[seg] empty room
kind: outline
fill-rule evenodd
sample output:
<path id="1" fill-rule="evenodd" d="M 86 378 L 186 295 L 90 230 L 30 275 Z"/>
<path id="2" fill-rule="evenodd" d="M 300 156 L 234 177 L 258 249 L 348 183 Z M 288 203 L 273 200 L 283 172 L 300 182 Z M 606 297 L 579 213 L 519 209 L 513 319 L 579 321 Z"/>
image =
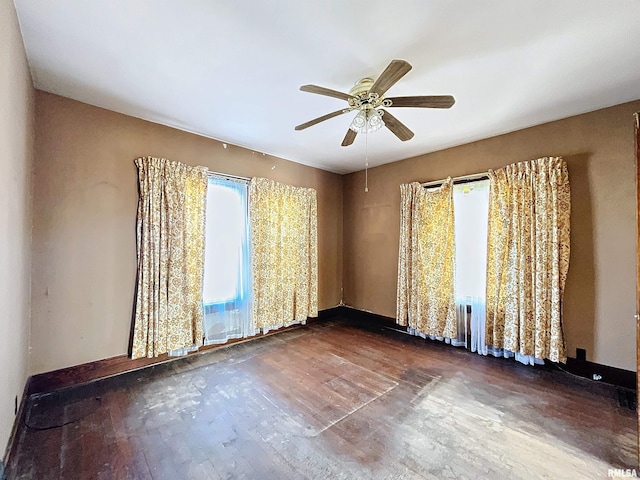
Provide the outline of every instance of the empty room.
<path id="1" fill-rule="evenodd" d="M 635 0 L 508 1 L 200 0 L 0 0 L 0 479 L 444 479 L 628 478 L 638 476 L 638 160 L 640 156 L 640 3 Z"/>

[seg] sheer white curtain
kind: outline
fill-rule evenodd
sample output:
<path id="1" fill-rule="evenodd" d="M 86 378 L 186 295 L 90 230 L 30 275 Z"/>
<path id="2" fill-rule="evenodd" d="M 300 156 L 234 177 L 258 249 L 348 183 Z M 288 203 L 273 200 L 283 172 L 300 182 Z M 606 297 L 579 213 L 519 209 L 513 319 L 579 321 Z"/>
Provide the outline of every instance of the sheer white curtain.
<path id="1" fill-rule="evenodd" d="M 203 295 L 205 344 L 221 344 L 230 339 L 242 338 L 257 334 L 252 315 L 251 280 L 250 229 L 248 215 L 248 184 L 243 181 L 213 176 L 209 178 L 207 194 L 204 284 Z"/>
<path id="2" fill-rule="evenodd" d="M 458 315 L 458 324 L 467 334 L 465 340 L 470 340 L 470 351 L 482 353 L 478 345 L 484 345 L 484 328 L 485 306 L 487 239 L 489 184 L 488 179 L 469 183 L 454 185 L 454 202 L 456 249 L 456 270 L 455 274 L 456 304 Z"/>
<path id="3" fill-rule="evenodd" d="M 518 361 L 525 364 L 544 363 L 532 357 L 487 345 L 485 341 L 486 306 L 486 272 L 489 193 L 489 179 L 454 186 L 454 200 L 456 251 L 456 301 L 459 329 L 469 325 L 470 346 L 471 351 L 484 355 L 509 358 L 514 357 Z"/>

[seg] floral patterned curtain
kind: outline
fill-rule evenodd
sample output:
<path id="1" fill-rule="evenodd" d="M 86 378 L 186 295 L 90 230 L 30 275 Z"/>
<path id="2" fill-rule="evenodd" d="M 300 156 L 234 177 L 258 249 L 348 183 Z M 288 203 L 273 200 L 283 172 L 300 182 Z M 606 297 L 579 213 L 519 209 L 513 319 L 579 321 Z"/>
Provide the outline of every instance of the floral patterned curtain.
<path id="1" fill-rule="evenodd" d="M 401 185 L 401 224 L 398 275 L 396 322 L 401 325 L 407 325 L 424 334 L 439 337 L 457 338 L 457 328 L 454 283 L 455 253 L 454 234 L 453 189 L 451 177 L 437 190 L 427 190 L 418 183 L 414 183 Z"/>
<path id="2" fill-rule="evenodd" d="M 253 275 L 253 314 L 256 327 L 264 331 L 299 322 L 305 323 L 307 318 L 317 316 L 318 263 L 317 250 L 317 204 L 315 189 L 294 187 L 263 178 L 252 178 L 249 188 Z"/>
<path id="3" fill-rule="evenodd" d="M 566 164 L 560 157 L 545 157 L 533 161 L 517 163 L 489 173 L 490 185 L 487 274 L 486 344 L 542 359 L 565 362 L 566 357 L 562 323 L 562 299 L 569 264 L 570 206 L 570 191 Z"/>
<path id="4" fill-rule="evenodd" d="M 142 157 L 135 161 L 139 174 L 139 197 L 137 219 L 137 256 L 138 268 L 132 358 L 153 357 L 176 349 L 201 345 L 203 340 L 203 319 L 202 292 L 204 261 L 205 213 L 207 181 L 207 169 L 203 167 L 192 167 L 162 158 Z"/>

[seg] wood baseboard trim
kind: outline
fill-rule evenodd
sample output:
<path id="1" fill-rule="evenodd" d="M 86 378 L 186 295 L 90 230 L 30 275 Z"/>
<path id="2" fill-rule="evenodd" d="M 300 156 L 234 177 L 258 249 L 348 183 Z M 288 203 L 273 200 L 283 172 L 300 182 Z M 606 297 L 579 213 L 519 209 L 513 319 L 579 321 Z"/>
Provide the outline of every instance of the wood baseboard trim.
<path id="1" fill-rule="evenodd" d="M 338 305 L 333 307 L 319 311 L 317 315 L 319 316 L 309 320 L 326 320 L 340 316 L 343 316 L 346 308 L 348 308 L 343 305 Z"/>
<path id="2" fill-rule="evenodd" d="M 575 358 L 568 357 L 566 365 L 559 365 L 560 368 L 574 375 L 589 379 L 594 382 L 605 383 L 632 390 L 637 390 L 637 376 L 636 372 L 626 370 L 583 360 L 579 360 Z M 598 380 L 594 380 L 594 375 L 597 375 Z"/>
<path id="3" fill-rule="evenodd" d="M 585 378 L 596 383 L 604 383 L 632 390 L 637 390 L 637 376 L 636 372 L 631 371 L 587 361 L 579 360 L 569 357 L 566 364 L 557 364 L 549 361 L 545 361 L 546 365 L 580 377 Z M 340 314 L 364 327 L 379 327 L 396 330 L 405 330 L 405 328 L 396 324 L 395 318 L 389 317 L 358 309 L 352 307 L 344 306 Z M 594 380 L 593 374 L 600 376 L 599 380 Z"/>
<path id="4" fill-rule="evenodd" d="M 9 463 L 10 459 L 16 454 L 14 450 L 16 444 L 15 439 L 21 422 L 24 417 L 26 403 L 29 395 L 28 392 L 30 387 L 31 377 L 28 377 L 26 381 L 16 414 L 15 414 L 13 426 L 10 434 L 3 458 L 0 462 L 0 479 L 5 480 L 4 472 L 5 468 Z"/>
<path id="5" fill-rule="evenodd" d="M 357 309 L 357 308 L 344 305 L 341 313 L 351 320 L 363 324 L 363 326 L 378 326 L 389 327 L 397 329 L 403 329 L 403 327 L 398 325 L 395 318 L 374 313 L 369 311 Z"/>
<path id="6" fill-rule="evenodd" d="M 167 353 L 154 358 L 131 359 L 128 355 L 122 355 L 34 375 L 27 382 L 25 393 L 28 399 L 30 395 L 49 393 L 63 388 L 67 388 L 124 373 L 155 365 L 180 359 L 185 357 L 169 357 Z M 242 342 L 250 341 L 304 326 L 305 325 L 297 324 L 271 331 L 267 334 L 241 339 L 233 339 L 223 344 L 204 346 L 189 355 L 195 355 L 219 348 Z M 311 317 L 307 319 L 307 324 L 319 321 L 324 321 L 335 317 L 341 314 L 341 305 L 317 312 L 319 317 Z"/>
<path id="7" fill-rule="evenodd" d="M 66 388 L 119 374 L 178 359 L 184 357 L 171 357 L 164 354 L 155 358 L 130 359 L 127 354 L 35 375 L 28 379 L 20 406 L 22 408 L 25 401 L 30 395 L 48 393 L 62 388 Z M 567 372 L 593 381 L 593 373 L 601 376 L 600 383 L 606 383 L 633 390 L 637 389 L 636 376 L 635 372 L 625 370 L 590 362 L 568 358 L 567 365 L 558 365 L 559 368 Z M 382 328 L 390 330 L 404 331 L 403 327 L 397 325 L 394 318 L 344 305 L 339 305 L 318 312 L 318 317 L 310 318 L 306 322 L 324 321 L 338 317 L 353 322 L 362 328 Z M 245 339 L 230 340 L 226 344 L 205 346 L 192 354 L 198 354 L 218 348 L 263 337 L 262 335 Z M 300 327 L 303 325 L 294 325 L 269 332 L 267 336 Z"/>

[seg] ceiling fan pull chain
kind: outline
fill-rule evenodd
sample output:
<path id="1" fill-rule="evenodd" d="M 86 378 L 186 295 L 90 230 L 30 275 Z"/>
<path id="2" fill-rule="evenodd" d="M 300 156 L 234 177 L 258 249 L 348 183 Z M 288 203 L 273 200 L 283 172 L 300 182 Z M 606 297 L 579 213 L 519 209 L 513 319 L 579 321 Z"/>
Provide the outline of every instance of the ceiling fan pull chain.
<path id="1" fill-rule="evenodd" d="M 365 193 L 369 192 L 368 191 L 368 129 L 365 129 L 365 182 Z"/>

